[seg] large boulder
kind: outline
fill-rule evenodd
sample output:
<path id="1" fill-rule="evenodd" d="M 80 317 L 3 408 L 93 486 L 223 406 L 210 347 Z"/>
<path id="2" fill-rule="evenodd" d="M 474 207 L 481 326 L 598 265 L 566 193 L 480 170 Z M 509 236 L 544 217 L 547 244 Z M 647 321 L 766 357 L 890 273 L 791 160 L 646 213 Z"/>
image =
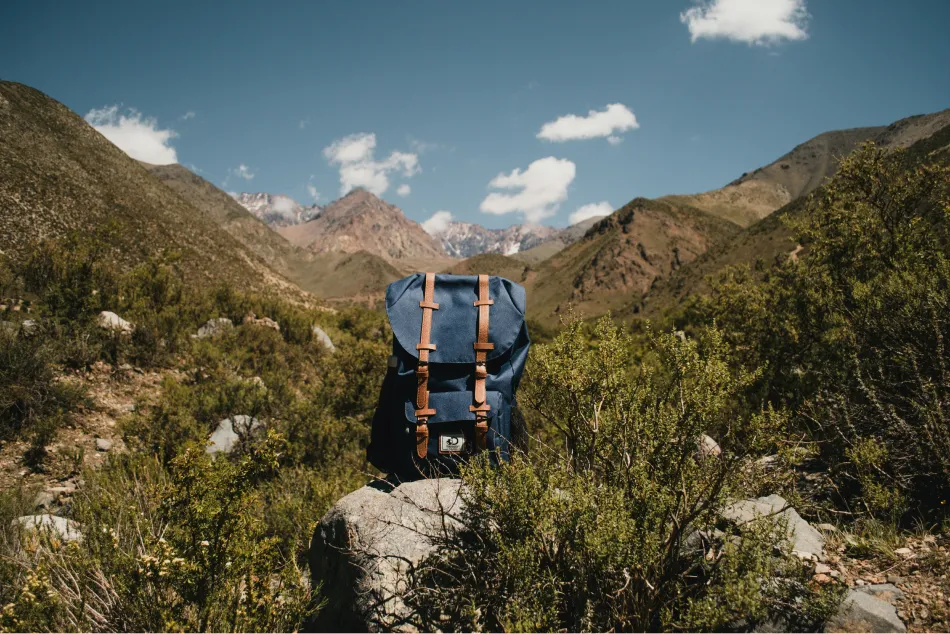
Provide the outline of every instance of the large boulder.
<path id="1" fill-rule="evenodd" d="M 436 549 L 436 539 L 460 527 L 456 518 L 463 506 L 459 479 L 422 479 L 393 487 L 379 481 L 356 491 L 341 499 L 321 520 L 314 533 L 310 550 L 310 566 L 314 585 L 321 584 L 328 603 L 320 614 L 318 628 L 327 631 L 417 631 L 408 621 L 411 611 L 402 600 L 412 570 Z"/>
<path id="2" fill-rule="evenodd" d="M 312 328 L 312 332 L 314 339 L 323 345 L 329 352 L 334 353 L 336 350 L 335 346 L 330 338 L 324 330 L 318 326 L 314 325 Z"/>
<path id="3" fill-rule="evenodd" d="M 825 624 L 825 632 L 906 632 L 906 627 L 897 615 L 894 605 L 865 591 L 851 589 L 836 615 Z"/>
<path id="4" fill-rule="evenodd" d="M 196 334 L 191 337 L 201 339 L 205 338 L 215 337 L 233 328 L 233 322 L 227 318 L 215 318 L 209 320 L 199 328 Z"/>
<path id="5" fill-rule="evenodd" d="M 134 325 L 118 316 L 115 312 L 103 311 L 99 314 L 97 322 L 100 328 L 123 334 L 131 334 L 134 329 Z"/>
<path id="6" fill-rule="evenodd" d="M 723 516 L 737 524 L 744 524 L 761 517 L 772 516 L 787 522 L 788 535 L 792 545 L 792 552 L 800 556 L 818 559 L 823 556 L 825 540 L 824 536 L 809 524 L 780 496 L 774 494 L 764 497 L 740 501 L 726 507 L 723 511 Z"/>
<path id="7" fill-rule="evenodd" d="M 20 524 L 28 534 L 37 535 L 44 532 L 55 538 L 65 542 L 82 540 L 82 535 L 79 529 L 79 524 L 71 520 L 59 516 L 48 514 L 20 516 L 14 521 Z"/>
<path id="8" fill-rule="evenodd" d="M 263 427 L 262 423 L 257 419 L 247 415 L 238 415 L 221 420 L 215 430 L 211 435 L 205 452 L 213 456 L 220 453 L 230 454 L 243 442 L 247 442 L 257 435 Z"/>
<path id="9" fill-rule="evenodd" d="M 248 325 L 254 325 L 273 329 L 279 332 L 280 328 L 279 323 L 268 317 L 264 317 L 258 318 L 254 312 L 250 312 L 243 318 L 243 324 Z"/>

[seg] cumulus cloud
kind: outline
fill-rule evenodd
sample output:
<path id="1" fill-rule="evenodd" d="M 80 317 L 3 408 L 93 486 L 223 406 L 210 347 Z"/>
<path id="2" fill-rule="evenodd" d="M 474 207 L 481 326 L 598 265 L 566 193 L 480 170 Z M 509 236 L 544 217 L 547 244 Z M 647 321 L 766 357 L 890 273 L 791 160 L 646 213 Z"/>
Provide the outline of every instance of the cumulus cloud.
<path id="1" fill-rule="evenodd" d="M 322 197 L 314 185 L 309 182 L 306 187 L 308 193 L 312 198 L 315 203 Z"/>
<path id="2" fill-rule="evenodd" d="M 241 163 L 238 167 L 231 170 L 231 173 L 236 176 L 245 180 L 249 181 L 253 179 L 255 175 L 247 165 Z"/>
<path id="3" fill-rule="evenodd" d="M 271 205 L 271 210 L 287 217 L 292 217 L 298 206 L 298 204 L 293 199 L 283 195 L 278 195 L 273 198 Z"/>
<path id="4" fill-rule="evenodd" d="M 156 119 L 143 117 L 142 113 L 130 108 L 125 114 L 120 113 L 118 105 L 89 110 L 85 118 L 95 129 L 132 158 L 149 163 L 159 165 L 178 163 L 176 151 L 170 141 L 179 135 L 173 130 L 160 128 Z"/>
<path id="5" fill-rule="evenodd" d="M 489 187 L 498 189 L 521 190 L 515 193 L 492 192 L 481 203 L 480 210 L 486 213 L 500 215 L 515 212 L 522 212 L 528 222 L 537 222 L 556 213 L 559 206 L 568 196 L 568 187 L 576 175 L 576 165 L 569 160 L 547 157 L 532 162 L 524 172 L 517 168 L 509 174 L 501 173 L 489 182 Z"/>
<path id="6" fill-rule="evenodd" d="M 590 218 L 609 215 L 614 211 L 613 206 L 607 201 L 602 201 L 597 203 L 590 203 L 580 207 L 569 216 L 569 224 L 574 225 Z"/>
<path id="7" fill-rule="evenodd" d="M 340 195 L 344 195 L 356 187 L 362 187 L 379 197 L 390 187 L 389 174 L 394 172 L 408 178 L 420 171 L 417 154 L 394 151 L 385 160 L 379 161 L 375 160 L 376 135 L 371 133 L 363 133 L 350 135 L 334 142 L 324 149 L 324 155 L 331 165 L 340 165 Z"/>
<path id="8" fill-rule="evenodd" d="M 701 0 L 693 7 L 680 14 L 680 21 L 688 27 L 692 43 L 702 38 L 723 39 L 755 45 L 769 45 L 785 40 L 807 40 L 807 23 L 810 17 L 806 9 L 805 0 Z"/>
<path id="9" fill-rule="evenodd" d="M 601 137 L 611 137 L 615 139 L 620 139 L 616 133 L 639 128 L 635 115 L 627 106 L 619 103 L 610 104 L 602 111 L 590 110 L 587 116 L 583 116 L 571 114 L 560 117 L 553 121 L 545 123 L 537 135 L 537 138 L 550 141 L 561 142 L 572 140 L 583 140 Z M 610 141 L 615 144 L 620 141 Z"/>
<path id="10" fill-rule="evenodd" d="M 402 184 L 397 188 L 396 193 L 400 196 L 404 197 L 409 195 L 411 192 L 411 186 L 407 184 Z"/>
<path id="11" fill-rule="evenodd" d="M 423 229 L 432 236 L 436 236 L 445 231 L 449 224 L 453 219 L 453 215 L 450 211 L 440 210 L 434 213 L 431 217 L 421 223 Z"/>

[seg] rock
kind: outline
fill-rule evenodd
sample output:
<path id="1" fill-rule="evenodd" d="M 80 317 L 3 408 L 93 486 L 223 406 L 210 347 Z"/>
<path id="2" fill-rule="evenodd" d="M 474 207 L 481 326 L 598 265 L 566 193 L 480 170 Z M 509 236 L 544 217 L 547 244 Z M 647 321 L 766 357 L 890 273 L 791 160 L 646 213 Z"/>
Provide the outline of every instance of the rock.
<path id="1" fill-rule="evenodd" d="M 896 601 L 904 598 L 904 592 L 891 583 L 884 583 L 882 584 L 867 585 L 860 588 L 860 591 L 892 604 Z"/>
<path id="2" fill-rule="evenodd" d="M 64 541 L 77 541 L 83 539 L 79 529 L 79 524 L 71 520 L 57 516 L 48 514 L 22 516 L 13 521 L 19 523 L 27 532 L 35 534 L 41 531 L 49 531 L 52 536 Z"/>
<path id="3" fill-rule="evenodd" d="M 456 518 L 463 506 L 459 479 L 423 479 L 393 487 L 375 483 L 353 492 L 342 499 L 322 518 L 314 533 L 310 550 L 310 567 L 314 584 L 321 583 L 328 603 L 319 616 L 321 631 L 417 631 L 405 620 L 412 615 L 400 596 L 406 589 L 411 570 L 436 550 L 432 538 L 459 528 Z"/>
<path id="4" fill-rule="evenodd" d="M 255 313 L 251 312 L 246 315 L 243 320 L 243 324 L 248 325 L 256 325 L 271 328 L 279 332 L 280 328 L 279 323 L 267 317 L 257 318 Z"/>
<path id="5" fill-rule="evenodd" d="M 215 431 L 211 434 L 206 452 L 212 455 L 220 453 L 231 454 L 240 443 L 250 440 L 263 426 L 258 419 L 245 415 L 237 415 L 232 418 L 224 419 L 220 421 Z"/>
<path id="6" fill-rule="evenodd" d="M 40 329 L 40 323 L 35 320 L 29 319 L 22 322 L 20 326 L 20 331 L 23 335 L 28 337 L 36 335 Z"/>
<path id="7" fill-rule="evenodd" d="M 815 565 L 814 572 L 816 574 L 830 574 L 832 571 L 831 567 L 823 563 L 818 563 Z"/>
<path id="8" fill-rule="evenodd" d="M 35 509 L 48 509 L 52 507 L 58 499 L 58 495 L 54 492 L 49 490 L 45 490 L 38 493 L 35 497 L 33 503 Z"/>
<path id="9" fill-rule="evenodd" d="M 817 559 L 822 555 L 825 541 L 822 535 L 804 520 L 800 516 L 795 509 L 787 506 L 787 502 L 781 497 L 775 494 L 765 497 L 737 502 L 723 509 L 723 516 L 727 519 L 739 524 L 751 521 L 756 518 L 775 514 L 775 518 L 783 518 L 787 522 L 789 537 L 792 544 L 792 552 L 804 559 Z"/>
<path id="10" fill-rule="evenodd" d="M 199 339 L 217 336 L 233 328 L 233 322 L 227 318 L 215 318 L 209 320 L 202 326 L 198 330 L 196 334 L 191 336 Z"/>
<path id="11" fill-rule="evenodd" d="M 755 464 L 765 471 L 770 471 L 778 467 L 781 463 L 781 457 L 777 455 L 772 455 L 768 456 L 765 456 L 756 460 Z"/>
<path id="12" fill-rule="evenodd" d="M 706 458 L 720 456 L 722 452 L 721 448 L 715 440 L 706 434 L 702 434 L 696 441 L 696 450 L 694 457 L 698 462 Z"/>
<path id="13" fill-rule="evenodd" d="M 837 614 L 830 619 L 825 626 L 824 632 L 907 632 L 904 624 L 898 617 L 894 607 L 890 604 L 863 591 L 851 589 L 842 604 Z"/>
<path id="14" fill-rule="evenodd" d="M 106 452 L 110 450 L 114 443 L 110 440 L 102 438 L 96 438 L 96 450 L 102 452 Z"/>
<path id="15" fill-rule="evenodd" d="M 336 350 L 335 346 L 329 336 L 319 326 L 313 325 L 312 332 L 315 340 L 322 344 L 329 352 L 334 353 Z"/>
<path id="16" fill-rule="evenodd" d="M 906 558 L 913 557 L 913 552 L 910 548 L 904 547 L 902 548 L 898 548 L 893 552 L 897 555 Z"/>
<path id="17" fill-rule="evenodd" d="M 113 312 L 108 311 L 104 311 L 99 314 L 97 323 L 99 327 L 104 329 L 109 330 L 123 334 L 131 334 L 134 329 L 134 325 L 123 319 Z"/>
<path id="18" fill-rule="evenodd" d="M 834 525 L 827 523 L 823 523 L 816 525 L 817 530 L 828 534 L 835 533 L 839 530 Z"/>
<path id="19" fill-rule="evenodd" d="M 63 486 L 53 487 L 47 488 L 48 491 L 53 493 L 58 496 L 67 496 L 71 495 L 75 492 L 77 488 L 74 484 L 67 483 Z"/>

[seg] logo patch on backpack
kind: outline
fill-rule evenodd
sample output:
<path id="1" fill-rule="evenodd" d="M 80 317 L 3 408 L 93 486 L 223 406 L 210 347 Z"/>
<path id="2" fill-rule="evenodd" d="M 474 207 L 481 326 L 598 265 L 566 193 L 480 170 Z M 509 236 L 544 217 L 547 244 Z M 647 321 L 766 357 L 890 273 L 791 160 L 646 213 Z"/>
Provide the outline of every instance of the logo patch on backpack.
<path id="1" fill-rule="evenodd" d="M 461 453 L 467 450 L 467 444 L 464 433 L 459 432 L 457 433 L 440 434 L 439 445 L 439 449 L 440 453 Z"/>

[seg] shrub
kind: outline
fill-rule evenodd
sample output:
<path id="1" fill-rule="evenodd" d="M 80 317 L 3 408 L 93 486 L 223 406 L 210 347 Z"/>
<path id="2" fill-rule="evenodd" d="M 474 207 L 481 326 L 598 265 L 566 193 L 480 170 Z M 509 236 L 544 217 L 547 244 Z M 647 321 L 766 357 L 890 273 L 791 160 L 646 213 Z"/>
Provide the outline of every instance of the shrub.
<path id="1" fill-rule="evenodd" d="M 420 571 L 409 599 L 418 609 L 423 627 L 485 631 L 654 631 L 670 629 L 720 630 L 751 625 L 778 616 L 790 623 L 815 625 L 835 606 L 835 596 L 820 602 L 822 594 L 807 587 L 801 563 L 773 555 L 773 545 L 783 545 L 783 528 L 765 519 L 726 532 L 719 511 L 732 499 L 744 497 L 768 478 L 748 458 L 773 447 L 784 422 L 780 413 L 769 410 L 748 415 L 736 403 L 754 374 L 729 370 L 722 339 L 714 330 L 699 341 L 684 341 L 673 335 L 654 336 L 653 345 L 660 361 L 630 378 L 626 360 L 630 341 L 606 317 L 597 324 L 594 340 L 588 345 L 576 320 L 549 345 L 536 347 L 523 390 L 523 401 L 560 430 L 566 446 L 562 453 L 549 449 L 516 456 L 512 463 L 493 470 L 484 460 L 471 463 L 462 473 L 467 489 L 461 537 L 450 536 Z M 697 456 L 697 439 L 704 433 L 715 435 L 723 451 L 720 456 Z"/>
<path id="2" fill-rule="evenodd" d="M 81 522 L 84 539 L 65 546 L 46 540 L 25 564 L 17 597 L 2 615 L 8 628 L 29 625 L 32 629 L 118 631 L 288 631 L 299 628 L 318 606 L 294 561 L 282 557 L 276 540 L 264 534 L 256 489 L 277 476 L 281 439 L 272 435 L 254 451 L 238 460 L 212 460 L 200 451 L 188 451 L 172 463 L 168 472 L 153 458 L 124 456 L 113 460 L 99 473 L 87 473 L 87 487 L 76 499 L 76 519 Z"/>
<path id="3" fill-rule="evenodd" d="M 950 168 L 938 165 L 910 165 L 903 151 L 890 153 L 869 145 L 844 160 L 832 181 L 811 199 L 802 215 L 791 223 L 805 249 L 799 259 L 769 272 L 762 282 L 745 273 L 730 271 L 719 282 L 712 297 L 693 305 L 693 317 L 697 323 L 717 323 L 739 350 L 736 358 L 747 367 L 768 367 L 758 388 L 762 399 L 789 407 L 799 414 L 794 420 L 820 441 L 822 454 L 852 510 L 896 518 L 907 508 L 920 507 L 924 512 L 945 515 L 950 488 L 950 419 L 946 414 L 950 396 L 945 340 L 950 332 L 950 217 Z"/>

